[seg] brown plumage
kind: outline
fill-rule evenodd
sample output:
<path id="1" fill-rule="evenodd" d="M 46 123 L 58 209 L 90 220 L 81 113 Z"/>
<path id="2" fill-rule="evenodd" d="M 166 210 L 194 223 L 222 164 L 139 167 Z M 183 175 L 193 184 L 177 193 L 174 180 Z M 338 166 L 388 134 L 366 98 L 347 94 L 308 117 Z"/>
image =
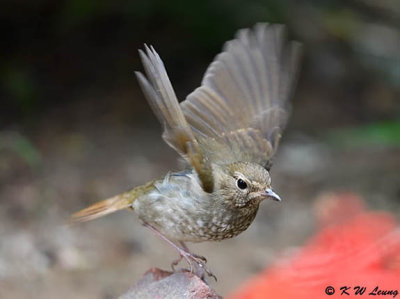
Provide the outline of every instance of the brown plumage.
<path id="1" fill-rule="evenodd" d="M 132 207 L 132 202 L 136 199 L 141 195 L 154 189 L 154 180 L 144 185 L 139 186 L 130 190 L 126 192 L 112 197 L 108 199 L 97 202 L 71 215 L 70 222 L 71 224 L 84 222 L 96 219 L 123 209 L 130 208 Z"/>
<path id="2" fill-rule="evenodd" d="M 239 31 L 235 39 L 226 43 L 222 53 L 217 56 L 206 71 L 201 85 L 179 104 L 161 59 L 152 47 L 145 46 L 145 51 L 139 51 L 147 77 L 140 73 L 136 73 L 140 85 L 154 112 L 164 127 L 163 139 L 187 161 L 190 168 L 184 171 L 168 174 L 164 179 L 155 181 L 94 205 L 73 215 L 72 219 L 79 222 L 94 219 L 124 208 L 133 208 L 143 223 L 176 248 L 191 264 L 200 265 L 199 269 L 206 269 L 203 260 L 189 253 L 183 241 L 197 242 L 230 238 L 245 230 L 255 218 L 260 202 L 266 198 L 281 200 L 272 190 L 269 169 L 288 117 L 288 101 L 293 91 L 298 65 L 299 43 L 285 41 L 283 25 L 257 24 L 253 30 L 245 29 Z"/>

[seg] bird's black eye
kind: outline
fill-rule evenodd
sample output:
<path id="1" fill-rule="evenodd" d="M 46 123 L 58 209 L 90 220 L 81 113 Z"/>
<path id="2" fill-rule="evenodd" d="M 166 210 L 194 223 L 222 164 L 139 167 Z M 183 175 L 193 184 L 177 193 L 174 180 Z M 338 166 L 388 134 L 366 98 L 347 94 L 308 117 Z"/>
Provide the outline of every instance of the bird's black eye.
<path id="1" fill-rule="evenodd" d="M 238 188 L 243 190 L 247 188 L 247 184 L 244 180 L 240 179 L 239 180 L 238 178 L 237 183 Z"/>

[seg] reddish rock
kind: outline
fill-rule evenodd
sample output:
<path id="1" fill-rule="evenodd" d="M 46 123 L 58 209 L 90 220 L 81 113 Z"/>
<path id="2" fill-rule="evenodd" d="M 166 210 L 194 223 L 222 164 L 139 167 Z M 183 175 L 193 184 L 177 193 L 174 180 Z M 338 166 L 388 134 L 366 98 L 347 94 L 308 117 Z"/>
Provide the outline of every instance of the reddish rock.
<path id="1" fill-rule="evenodd" d="M 221 298 L 202 280 L 197 276 L 187 271 L 173 272 L 166 271 L 156 268 L 152 268 L 132 287 L 124 294 L 119 299 L 154 298 L 192 298 L 190 299 L 201 298 L 214 299 Z"/>

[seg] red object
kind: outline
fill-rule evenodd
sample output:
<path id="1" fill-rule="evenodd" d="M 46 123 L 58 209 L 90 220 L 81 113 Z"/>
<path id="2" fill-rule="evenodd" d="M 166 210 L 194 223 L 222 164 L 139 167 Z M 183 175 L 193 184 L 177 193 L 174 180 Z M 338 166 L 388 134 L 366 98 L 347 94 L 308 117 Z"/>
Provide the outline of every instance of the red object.
<path id="1" fill-rule="evenodd" d="M 378 298 L 400 298 L 400 231 L 393 218 L 388 212 L 366 211 L 361 200 L 356 195 L 345 193 L 333 195 L 324 195 L 317 203 L 317 219 L 321 228 L 298 252 L 288 259 L 279 261 L 236 291 L 230 298 L 244 298 L 248 299 L 265 298 L 337 298 L 370 297 L 375 293 Z"/>

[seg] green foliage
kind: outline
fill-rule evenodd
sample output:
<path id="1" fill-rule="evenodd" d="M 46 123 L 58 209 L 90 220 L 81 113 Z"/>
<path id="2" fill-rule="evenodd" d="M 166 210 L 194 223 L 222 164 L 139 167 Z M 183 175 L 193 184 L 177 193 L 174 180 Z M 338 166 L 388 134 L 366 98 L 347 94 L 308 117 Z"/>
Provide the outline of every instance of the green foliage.
<path id="1" fill-rule="evenodd" d="M 3 85 L 11 97 L 16 103 L 16 105 L 20 110 L 26 114 L 28 114 L 35 109 L 36 100 L 35 83 L 30 72 L 26 69 L 22 69 L 17 67 L 14 67 L 3 71 L 2 77 L 2 81 Z"/>
<path id="2" fill-rule="evenodd" d="M 377 147 L 400 147 L 400 121 L 392 121 L 390 122 L 372 123 L 367 125 L 351 128 L 333 130 L 328 136 L 329 142 L 337 146 L 350 148 L 370 146 Z"/>
<path id="3" fill-rule="evenodd" d="M 39 152 L 31 142 L 25 137 L 18 132 L 6 131 L 0 131 L 0 153 L 6 151 L 11 151 L 15 153 L 21 157 L 30 167 L 35 168 L 41 164 L 42 158 Z"/>

